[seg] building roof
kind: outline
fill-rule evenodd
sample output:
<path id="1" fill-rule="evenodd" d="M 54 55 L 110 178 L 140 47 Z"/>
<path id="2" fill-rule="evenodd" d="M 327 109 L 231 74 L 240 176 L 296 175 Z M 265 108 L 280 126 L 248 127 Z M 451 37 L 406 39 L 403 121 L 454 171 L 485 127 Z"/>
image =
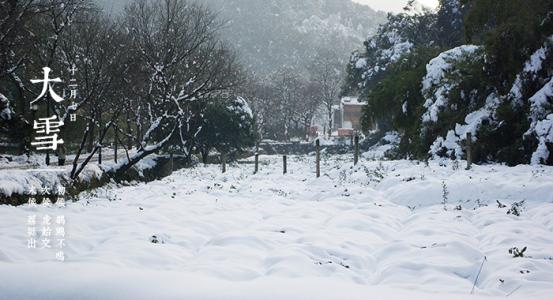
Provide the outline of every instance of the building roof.
<path id="1" fill-rule="evenodd" d="M 358 97 L 350 97 L 346 96 L 341 99 L 341 104 L 344 105 L 363 105 L 366 103 L 360 102 Z"/>

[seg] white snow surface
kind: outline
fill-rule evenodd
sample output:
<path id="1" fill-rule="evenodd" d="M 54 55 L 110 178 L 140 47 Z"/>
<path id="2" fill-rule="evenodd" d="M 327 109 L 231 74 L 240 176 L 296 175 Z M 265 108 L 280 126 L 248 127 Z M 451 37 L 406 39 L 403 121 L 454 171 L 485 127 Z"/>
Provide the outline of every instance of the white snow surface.
<path id="1" fill-rule="evenodd" d="M 71 181 L 70 177 L 73 155 L 68 156 L 70 162 L 62 167 L 55 166 L 46 167 L 43 154 L 28 157 L 26 155 L 16 156 L 9 156 L 11 161 L 0 157 L 0 195 L 10 196 L 14 194 L 29 195 L 38 195 L 43 194 L 42 189 L 44 188 L 51 192 L 59 186 Z M 120 158 L 123 154 L 119 153 L 120 159 L 118 164 L 115 164 L 113 160 L 105 160 L 101 166 L 96 163 L 88 163 L 79 176 L 79 181 L 84 182 L 90 182 L 95 179 L 100 179 L 105 172 L 109 172 L 121 167 L 127 162 L 126 158 Z M 141 160 L 132 167 L 138 171 L 140 176 L 143 176 L 143 172 L 156 166 L 157 155 L 151 155 Z M 129 155 L 137 155 L 135 150 L 130 150 Z M 88 155 L 82 155 L 83 158 Z"/>
<path id="2" fill-rule="evenodd" d="M 553 167 L 521 165 L 513 168 L 499 165 L 476 166 L 468 171 L 439 166 L 437 162 L 431 161 L 428 166 L 410 161 L 363 161 L 353 168 L 351 156 L 322 157 L 322 178 L 315 179 L 313 157 L 289 157 L 288 175 L 281 175 L 281 157 L 261 156 L 261 171 L 253 176 L 253 166 L 248 164 L 230 165 L 227 174 L 221 174 L 218 166 L 200 166 L 179 171 L 160 181 L 132 186 L 110 186 L 82 196 L 79 201 L 62 208 L 0 206 L 0 299 L 358 299 L 505 299 L 550 299 L 553 291 Z M 66 219 L 66 262 L 55 262 L 54 249 L 27 249 L 27 219 L 29 215 L 64 215 Z M 524 200 L 525 204 L 519 217 L 506 213 L 513 203 Z M 523 258 L 515 258 L 507 252 L 511 247 L 528 248 Z M 447 192 L 446 212 L 443 207 L 444 184 Z M 154 234 L 160 242 L 156 244 L 149 241 Z M 499 209 L 496 200 L 508 206 Z M 476 279 L 474 295 L 469 294 Z M 485 256 L 481 274 L 476 278 Z"/>
<path id="3" fill-rule="evenodd" d="M 399 132 L 391 131 L 386 133 L 384 137 L 377 143 L 370 147 L 369 151 L 367 151 L 361 154 L 362 157 L 369 160 L 382 159 L 386 159 L 389 153 L 395 150 L 399 145 L 401 141 L 401 136 Z"/>
<path id="4" fill-rule="evenodd" d="M 59 186 L 63 186 L 65 182 L 69 181 L 71 166 L 59 167 L 37 169 L 18 169 L 2 170 L 0 173 L 0 194 L 10 197 L 14 194 L 27 195 L 40 195 L 45 188 L 48 191 L 53 191 Z M 95 178 L 101 178 L 103 171 L 97 164 L 88 164 L 79 176 L 79 180 L 83 182 L 89 182 Z"/>

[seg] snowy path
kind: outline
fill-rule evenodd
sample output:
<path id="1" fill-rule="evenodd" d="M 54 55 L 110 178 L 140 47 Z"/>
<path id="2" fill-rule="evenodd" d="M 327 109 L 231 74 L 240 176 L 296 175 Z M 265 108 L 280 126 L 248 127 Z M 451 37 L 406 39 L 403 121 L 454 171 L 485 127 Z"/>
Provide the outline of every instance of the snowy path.
<path id="1" fill-rule="evenodd" d="M 378 295 L 383 299 L 467 299 L 483 259 L 487 257 L 475 289 L 475 295 L 520 299 L 550 299 L 553 289 L 553 168 L 522 166 L 511 168 L 500 166 L 477 166 L 472 171 L 456 170 L 431 163 L 430 167 L 405 161 L 383 162 L 363 162 L 361 166 L 351 169 L 349 157 L 324 160 L 322 178 L 314 179 L 312 158 L 290 157 L 289 175 L 281 175 L 281 162 L 279 157 L 262 157 L 270 165 L 262 165 L 260 174 L 252 175 L 252 165 L 235 165 L 224 175 L 214 166 L 183 170 L 161 181 L 129 187 L 102 189 L 61 210 L 38 208 L 0 206 L 0 299 L 12 299 L 17 295 L 36 296 L 40 292 L 43 299 L 71 299 L 80 294 L 94 295 L 87 299 L 149 299 L 153 297 L 184 299 L 363 299 Z M 67 262 L 54 262 L 54 249 L 27 249 L 26 222 L 30 214 L 53 216 L 63 214 L 67 220 Z M 519 217 L 507 213 L 513 202 L 526 200 Z M 511 247 L 528 247 L 524 258 L 514 258 L 507 252 Z M 444 182 L 447 196 L 447 212 L 443 207 Z M 26 282 L 25 278 L 31 278 L 28 289 L 17 290 Z M 496 200 L 508 206 L 499 209 Z M 150 243 L 153 235 L 160 243 Z"/>

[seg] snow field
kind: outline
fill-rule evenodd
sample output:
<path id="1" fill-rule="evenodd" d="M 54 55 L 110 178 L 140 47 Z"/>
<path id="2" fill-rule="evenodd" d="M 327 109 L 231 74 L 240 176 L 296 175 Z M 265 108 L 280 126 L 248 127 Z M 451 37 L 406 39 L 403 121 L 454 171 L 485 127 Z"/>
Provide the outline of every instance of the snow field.
<path id="1" fill-rule="evenodd" d="M 260 299 L 365 299 L 371 295 L 382 299 L 467 299 L 482 262 L 486 258 L 475 289 L 476 299 L 481 296 L 522 299 L 548 299 L 553 291 L 553 168 L 533 166 L 506 167 L 498 165 L 478 166 L 468 171 L 432 162 L 428 165 L 406 161 L 363 161 L 355 168 L 348 156 L 323 157 L 321 178 L 315 179 L 313 157 L 289 157 L 288 175 L 281 175 L 281 157 L 261 157 L 260 174 L 253 175 L 253 164 L 231 165 L 223 175 L 217 166 L 203 166 L 179 171 L 167 178 L 152 183 L 123 187 L 111 186 L 82 196 L 80 201 L 59 209 L 0 206 L 0 298 L 17 295 L 23 298 L 39 294 L 46 299 L 70 299 L 78 294 L 105 299 L 148 299 L 152 294 L 165 299 Z M 67 220 L 67 262 L 56 263 L 51 249 L 26 249 L 26 221 L 29 214 L 64 215 Z M 523 258 L 515 258 L 507 252 L 511 247 L 528 248 Z M 519 216 L 507 213 L 513 203 L 525 200 Z M 37 287 L 20 290 L 25 278 L 36 278 Z M 507 206 L 499 209 L 497 201 Z M 58 278 L 68 284 L 55 283 Z"/>

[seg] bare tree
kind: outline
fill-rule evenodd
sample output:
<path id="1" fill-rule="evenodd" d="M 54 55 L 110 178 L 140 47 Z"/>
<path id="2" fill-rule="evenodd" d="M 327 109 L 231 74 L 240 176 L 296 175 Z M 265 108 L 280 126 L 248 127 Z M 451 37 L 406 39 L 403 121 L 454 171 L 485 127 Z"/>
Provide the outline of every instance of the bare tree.
<path id="1" fill-rule="evenodd" d="M 54 65 L 59 53 L 59 44 L 63 37 L 66 30 L 70 26 L 72 18 L 77 11 L 85 5 L 85 0 L 0 0 L 0 9 L 2 13 L 0 20 L 0 80 L 6 80 L 11 82 L 17 90 L 19 95 L 17 105 L 18 120 L 27 125 L 31 123 L 28 105 L 24 100 L 37 95 L 37 88 L 28 84 L 30 77 L 41 73 L 42 67 Z"/>
<path id="2" fill-rule="evenodd" d="M 106 17 L 88 0 L 0 0 L 0 8 L 7 13 L 0 18 L 0 80 L 11 77 L 21 90 L 22 99 L 37 96 L 38 87 L 26 83 L 37 76 L 45 66 L 50 67 L 56 77 L 62 77 L 66 82 L 70 78 L 69 69 L 77 69 L 78 96 L 72 100 L 69 106 L 48 101 L 47 114 L 56 114 L 71 130 L 61 130 L 67 145 L 78 143 L 78 150 L 70 177 L 76 180 L 95 154 L 101 154 L 102 146 L 111 140 L 118 142 L 119 135 L 124 137 L 126 151 L 136 144 L 136 151 L 127 153 L 127 158 L 113 172 L 123 172 L 145 157 L 168 147 L 178 147 L 190 156 L 196 136 L 201 129 L 202 117 L 207 100 L 226 93 L 234 93 L 243 82 L 243 73 L 232 50 L 221 41 L 217 33 L 222 25 L 217 16 L 204 7 L 192 1 L 180 0 L 137 0 L 130 4 L 119 21 Z M 2 110 L 11 114 L 10 100 L 2 95 Z M 55 86 L 56 90 L 68 92 L 67 82 Z M 71 114 L 77 114 L 79 121 L 73 124 L 69 121 Z M 88 151 L 83 163 L 78 159 Z M 75 134 L 75 126 L 83 130 Z M 32 121 L 25 120 L 28 128 Z M 24 102 L 19 108 L 25 109 Z"/>
<path id="3" fill-rule="evenodd" d="M 341 62 L 338 55 L 329 51 L 318 51 L 309 69 L 312 82 L 313 81 L 319 86 L 318 91 L 319 100 L 325 111 L 327 119 L 328 133 L 329 137 L 331 135 L 333 126 L 333 108 L 339 99 L 338 100 L 342 79 L 343 67 L 345 63 Z"/>
<path id="4" fill-rule="evenodd" d="M 24 61 L 24 57 L 15 55 L 18 49 L 28 41 L 25 39 L 21 39 L 25 34 L 25 30 L 27 23 L 33 16 L 37 14 L 36 0 L 17 1 L 0 0 L 0 10 L 3 14 L 0 18 L 0 78 L 7 75 L 11 75 L 18 67 L 22 65 Z"/>
<path id="5" fill-rule="evenodd" d="M 76 99 L 68 99 L 75 102 L 68 106 L 56 106 L 57 111 L 66 125 L 65 127 L 69 126 L 69 114 L 78 114 L 80 118 L 84 119 L 85 126 L 81 142 L 74 160 L 71 176 L 75 180 L 96 153 L 100 153 L 109 129 L 115 126 L 127 105 L 128 97 L 126 92 L 127 82 L 122 74 L 128 73 L 130 60 L 123 47 L 127 42 L 120 29 L 119 24 L 93 10 L 79 13 L 78 20 L 70 30 L 70 36 L 62 42 L 64 69 L 77 68 L 76 77 L 79 87 Z M 88 154 L 84 161 L 79 166 L 78 161 L 86 145 L 88 140 Z M 97 129 L 98 135 L 93 134 Z"/>
<path id="6" fill-rule="evenodd" d="M 229 76 L 238 75 L 232 55 L 218 39 L 217 32 L 221 25 L 214 14 L 200 5 L 181 0 L 138 0 L 127 7 L 124 24 L 127 30 L 134 61 L 130 71 L 132 84 L 129 89 L 136 104 L 135 121 L 137 125 L 138 151 L 121 166 L 118 172 L 123 172 L 145 157 L 164 148 L 175 140 L 180 141 L 180 146 L 190 150 L 194 134 L 192 121 L 202 112 L 196 108 L 206 95 L 227 89 L 234 84 L 233 80 L 229 80 Z"/>
<path id="7" fill-rule="evenodd" d="M 309 131 L 313 123 L 313 120 L 320 106 L 320 102 L 319 95 L 320 85 L 314 82 L 307 82 L 303 84 L 301 91 L 301 99 L 297 106 L 298 108 L 296 112 L 295 116 L 299 122 L 305 130 L 305 139 L 308 140 L 310 132 Z"/>
<path id="8" fill-rule="evenodd" d="M 266 137 L 265 135 L 269 128 L 269 123 L 271 123 L 275 113 L 274 108 L 274 90 L 270 83 L 266 80 L 253 77 L 249 77 L 242 87 L 241 94 L 247 98 L 255 118 L 257 144 Z"/>
<path id="9" fill-rule="evenodd" d="M 283 68 L 274 73 L 272 80 L 275 95 L 275 108 L 281 123 L 282 129 L 282 135 L 285 141 L 289 141 L 291 134 L 290 130 L 295 117 L 297 114 L 302 95 L 301 96 L 302 82 L 300 76 L 293 70 L 289 68 Z"/>

